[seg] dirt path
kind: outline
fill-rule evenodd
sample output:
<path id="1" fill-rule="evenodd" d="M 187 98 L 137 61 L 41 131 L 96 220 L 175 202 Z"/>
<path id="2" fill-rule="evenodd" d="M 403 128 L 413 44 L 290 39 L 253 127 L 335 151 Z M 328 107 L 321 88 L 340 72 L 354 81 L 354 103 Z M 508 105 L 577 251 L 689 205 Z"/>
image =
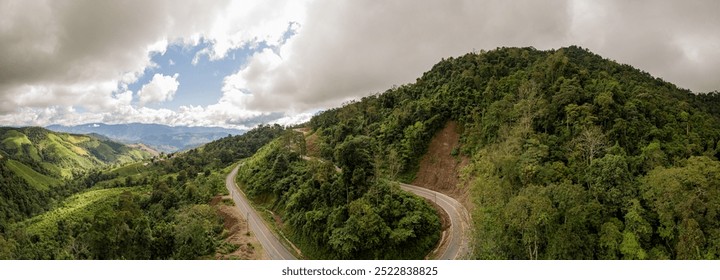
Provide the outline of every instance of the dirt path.
<path id="1" fill-rule="evenodd" d="M 225 196 L 221 197 L 216 197 L 213 201 L 217 206 L 218 211 L 224 222 L 224 228 L 227 232 L 227 236 L 224 241 L 238 247 L 232 252 L 226 252 L 221 249 L 216 255 L 216 259 L 229 259 L 252 260 L 257 260 L 268 259 L 256 237 L 248 230 L 248 225 L 246 219 L 235 206 L 230 196 Z"/>
<path id="2" fill-rule="evenodd" d="M 444 194 L 421 187 L 400 183 L 402 189 L 432 201 L 444 210 L 448 215 L 450 222 L 449 228 L 443 230 L 442 238 L 439 243 L 438 250 L 432 253 L 436 259 L 448 260 L 459 259 L 466 259 L 470 251 L 469 243 L 470 237 L 470 216 L 466 208 L 459 202 L 451 197 Z"/>

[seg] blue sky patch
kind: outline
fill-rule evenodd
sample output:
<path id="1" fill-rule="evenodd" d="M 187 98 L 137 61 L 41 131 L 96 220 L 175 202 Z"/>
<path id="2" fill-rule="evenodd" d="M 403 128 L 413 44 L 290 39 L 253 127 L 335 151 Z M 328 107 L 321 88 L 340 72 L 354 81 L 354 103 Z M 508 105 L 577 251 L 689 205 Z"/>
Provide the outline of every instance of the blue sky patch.
<path id="1" fill-rule="evenodd" d="M 135 94 L 158 73 L 168 76 L 178 73 L 179 86 L 173 100 L 157 104 L 148 104 L 147 107 L 154 108 L 165 108 L 174 110 L 182 106 L 205 106 L 215 104 L 222 96 L 223 79 L 241 69 L 251 55 L 269 47 L 264 41 L 258 44 L 249 44 L 241 48 L 229 50 L 223 59 L 212 61 L 205 55 L 201 55 L 195 65 L 191 64 L 197 53 L 206 48 L 211 48 L 211 42 L 203 40 L 198 44 L 194 46 L 178 44 L 169 45 L 164 54 L 156 53 L 152 55 L 151 59 L 158 67 L 147 68 L 141 77 L 134 83 L 127 86 Z"/>

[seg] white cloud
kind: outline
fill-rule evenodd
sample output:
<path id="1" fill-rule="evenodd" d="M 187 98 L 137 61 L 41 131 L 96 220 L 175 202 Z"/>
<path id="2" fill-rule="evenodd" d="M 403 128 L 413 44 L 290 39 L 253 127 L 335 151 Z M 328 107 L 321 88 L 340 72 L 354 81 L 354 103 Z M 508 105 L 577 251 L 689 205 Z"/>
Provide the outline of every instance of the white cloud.
<path id="1" fill-rule="evenodd" d="M 179 83 L 177 79 L 179 75 L 177 73 L 172 76 L 168 76 L 160 74 L 155 74 L 150 82 L 143 86 L 138 92 L 139 102 L 140 106 L 150 103 L 169 101 L 173 99 L 174 95 L 177 90 Z"/>
<path id="2" fill-rule="evenodd" d="M 469 52 L 476 48 L 492 48 L 503 45 L 532 45 L 547 47 L 564 38 L 567 23 L 565 3 L 526 1 L 522 3 L 503 1 L 417 1 L 367 2 L 318 1 L 309 4 L 306 20 L 300 27 L 296 35 L 281 46 L 278 54 L 267 51 L 253 56 L 245 68 L 226 78 L 223 91 L 226 96 L 237 95 L 241 92 L 250 93 L 245 99 L 243 105 L 247 109 L 266 111 L 288 111 L 301 112 L 338 105 L 347 100 L 383 91 L 397 84 L 412 82 L 443 57 L 454 56 Z"/>
<path id="3" fill-rule="evenodd" d="M 533 46 L 543 49 L 577 44 L 617 61 L 630 64 L 695 91 L 720 90 L 720 80 L 715 78 L 720 70 L 720 5 L 720 1 L 606 1 L 592 2 L 580 0 L 554 1 L 382 1 L 212 1 L 186 0 L 179 3 L 173 0 L 141 1 L 28 1 L 0 0 L 0 64 L 5 66 L 0 73 L 0 123 L 11 125 L 47 125 L 53 123 L 73 124 L 93 122 L 155 122 L 180 125 L 214 125 L 237 127 L 269 119 L 288 123 L 308 117 L 311 112 L 413 81 L 443 57 L 456 56 L 475 50 L 495 48 L 499 46 Z M 177 76 L 156 76 L 138 92 L 136 100 L 127 86 L 138 81 L 146 70 L 157 66 L 150 59 L 152 53 L 163 53 L 169 44 L 197 45 L 202 40 L 212 45 L 196 54 L 196 58 L 221 59 L 232 49 L 264 43 L 270 47 L 253 55 L 240 70 L 224 79 L 223 96 L 216 104 L 205 106 L 185 106 L 175 110 L 144 108 L 144 104 L 172 100 L 178 87 Z M 286 41 L 283 36 L 289 28 L 297 34 Z"/>
<path id="4" fill-rule="evenodd" d="M 69 2 L 49 1 L 34 1 L 26 3 L 0 0 L 0 65 L 13 65 L 0 71 L 0 114 L 13 114 L 25 106 L 29 109 L 57 105 L 71 105 L 81 107 L 95 107 L 99 104 L 112 104 L 112 92 L 126 90 L 128 84 L 137 81 L 147 67 L 151 67 L 150 54 L 154 52 L 164 52 L 169 42 L 207 29 L 212 22 L 212 12 L 222 8 L 227 4 L 220 1 L 187 1 L 180 4 L 170 0 L 150 1 L 94 1 L 82 0 Z M 88 100 L 99 101 L 88 104 Z"/>
<path id="5" fill-rule="evenodd" d="M 252 1 L 232 1 L 227 7 L 216 14 L 214 23 L 204 36 L 213 43 L 211 47 L 199 53 L 198 55 L 207 55 L 212 61 L 225 57 L 229 50 L 241 47 L 250 44 L 255 44 L 263 41 L 273 46 L 281 43 L 284 32 L 292 22 L 305 22 L 307 0 L 254 0 Z"/>
<path id="6" fill-rule="evenodd" d="M 302 113 L 283 117 L 274 121 L 274 122 L 278 124 L 287 126 L 292 125 L 304 123 L 310 120 L 316 113 L 306 112 L 307 113 Z"/>
<path id="7" fill-rule="evenodd" d="M 174 123 L 223 125 L 268 115 L 262 112 L 238 109 L 239 100 L 224 99 L 215 105 L 192 109 L 202 111 L 192 113 L 182 108 L 177 110 L 138 108 L 133 106 L 171 100 L 177 88 L 177 76 L 156 76 L 138 92 L 138 102 L 132 106 L 133 94 L 128 91 L 128 85 L 137 82 L 147 69 L 159 67 L 150 60 L 152 53 L 164 53 L 169 44 L 197 45 L 202 40 L 212 43 L 210 47 L 201 53 L 214 60 L 224 57 L 230 50 L 248 45 L 255 45 L 263 41 L 272 46 L 281 45 L 283 35 L 292 22 L 304 22 L 306 1 L 211 1 L 187 0 L 179 2 L 174 0 L 107 2 L 80 0 L 67 3 L 54 1 L 36 1 L 21 3 L 11 0 L 0 0 L 0 65 L 13 65 L 0 71 L 0 120 L 9 125 L 47 125 L 53 123 L 65 124 L 107 121 L 160 121 L 170 124 Z M 203 116 L 207 121 L 193 115 Z M 75 111 L 78 106 L 84 110 Z"/>
<path id="8" fill-rule="evenodd" d="M 407 1 L 386 2 L 360 1 L 316 1 L 307 6 L 308 13 L 297 34 L 281 47 L 278 55 L 267 52 L 255 54 L 245 68 L 226 78 L 223 91 L 226 96 L 241 96 L 243 108 L 264 111 L 304 111 L 338 105 L 345 101 L 383 91 L 395 85 L 412 82 L 444 57 L 458 56 L 474 50 L 490 50 L 500 46 L 533 46 L 540 49 L 558 48 L 576 44 L 623 63 L 627 63 L 694 91 L 708 91 L 720 89 L 720 80 L 708 77 L 708 73 L 720 73 L 720 18 L 716 15 L 720 8 L 719 1 L 664 1 L 647 3 L 643 1 L 606 1 L 592 2 L 580 0 L 556 1 Z"/>

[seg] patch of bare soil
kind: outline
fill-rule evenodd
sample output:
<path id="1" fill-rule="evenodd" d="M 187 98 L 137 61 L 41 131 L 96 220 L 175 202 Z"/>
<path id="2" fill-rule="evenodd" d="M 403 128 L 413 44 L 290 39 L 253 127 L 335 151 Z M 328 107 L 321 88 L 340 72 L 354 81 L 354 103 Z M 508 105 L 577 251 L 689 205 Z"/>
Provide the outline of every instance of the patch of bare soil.
<path id="1" fill-rule="evenodd" d="M 307 155 L 311 157 L 319 157 L 320 155 L 320 151 L 318 143 L 319 143 L 319 138 L 317 133 L 313 133 L 313 134 L 306 137 L 306 147 Z"/>
<path id="2" fill-rule="evenodd" d="M 280 228 L 284 228 L 284 224 L 280 215 L 276 214 L 276 213 L 271 211 L 272 216 L 277 227 Z"/>
<path id="3" fill-rule="evenodd" d="M 225 201 L 232 201 L 229 196 L 217 196 L 211 200 L 211 205 L 215 205 L 224 222 L 224 228 L 227 232 L 227 237 L 224 241 L 234 245 L 238 248 L 231 252 L 223 252 L 222 247 L 215 256 L 216 259 L 230 259 L 253 260 L 268 259 L 255 235 L 248 231 L 248 225 L 246 219 L 235 205 L 226 205 Z"/>
<path id="4" fill-rule="evenodd" d="M 211 198 L 210 205 L 214 206 L 218 204 L 223 201 L 226 197 L 217 195 L 219 196 L 217 196 Z"/>
<path id="5" fill-rule="evenodd" d="M 456 121 L 449 121 L 446 126 L 433 137 L 428 148 L 428 151 L 421 160 L 419 169 L 415 179 L 412 184 L 440 192 L 454 198 L 459 201 L 467 207 L 469 191 L 467 187 L 460 184 L 460 170 L 469 163 L 469 159 L 458 154 L 460 136 Z M 453 149 L 458 155 L 453 156 Z"/>

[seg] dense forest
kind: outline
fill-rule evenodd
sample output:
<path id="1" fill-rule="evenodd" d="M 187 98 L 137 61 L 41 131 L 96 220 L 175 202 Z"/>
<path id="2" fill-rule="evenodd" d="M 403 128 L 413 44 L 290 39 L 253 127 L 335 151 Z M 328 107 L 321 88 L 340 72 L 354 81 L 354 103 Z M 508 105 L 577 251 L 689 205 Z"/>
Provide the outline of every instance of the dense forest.
<path id="1" fill-rule="evenodd" d="M 2 198 L 1 203 L 15 203 L 24 207 L 30 206 L 34 212 L 18 214 L 4 225 L 0 234 L 0 259 L 191 259 L 211 257 L 215 251 L 233 249 L 233 245 L 223 241 L 223 224 L 215 208 L 209 204 L 213 196 L 227 192 L 224 186 L 225 167 L 229 166 L 231 157 L 246 157 L 279 135 L 285 128 L 277 126 L 261 126 L 243 135 L 226 137 L 200 148 L 181 153 L 167 155 L 129 164 L 115 163 L 114 167 L 91 169 L 87 172 L 76 172 L 75 176 L 61 180 L 62 184 L 50 187 L 46 192 L 39 191 L 28 195 L 26 200 L 15 200 Z M 12 194 L 35 189 L 21 178 L 13 177 L 3 177 L 3 191 L 10 189 Z M 66 191 L 60 196 L 53 196 L 58 188 Z M 42 206 L 55 199 L 59 200 L 51 207 Z M 3 163 L 1 171 L 7 170 Z"/>
<path id="2" fill-rule="evenodd" d="M 475 258 L 484 259 L 718 259 L 720 255 L 720 163 L 720 118 L 718 93 L 694 94 L 630 66 L 604 59 L 584 49 L 575 46 L 543 52 L 532 48 L 502 48 L 442 60 L 414 83 L 397 87 L 324 112 L 311 119 L 310 125 L 318 140 L 318 155 L 328 161 L 336 160 L 337 148 L 360 137 L 368 149 L 379 174 L 386 178 L 411 182 L 432 136 L 449 121 L 458 121 L 461 131 L 460 149 L 453 151 L 454 156 L 470 158 L 461 175 L 463 180 L 457 187 L 470 193 L 473 209 Z"/>
<path id="3" fill-rule="evenodd" d="M 306 140 L 301 132 L 289 131 L 286 134 L 264 147 L 255 155 L 242 163 L 238 178 L 247 195 L 261 206 L 280 215 L 290 238 L 302 251 L 305 256 L 311 259 L 423 259 L 435 246 L 440 236 L 440 222 L 434 209 L 422 199 L 400 190 L 398 185 L 377 174 L 372 155 L 376 153 L 371 139 L 365 136 L 349 137 L 334 149 L 333 160 L 323 160 L 307 156 Z"/>

